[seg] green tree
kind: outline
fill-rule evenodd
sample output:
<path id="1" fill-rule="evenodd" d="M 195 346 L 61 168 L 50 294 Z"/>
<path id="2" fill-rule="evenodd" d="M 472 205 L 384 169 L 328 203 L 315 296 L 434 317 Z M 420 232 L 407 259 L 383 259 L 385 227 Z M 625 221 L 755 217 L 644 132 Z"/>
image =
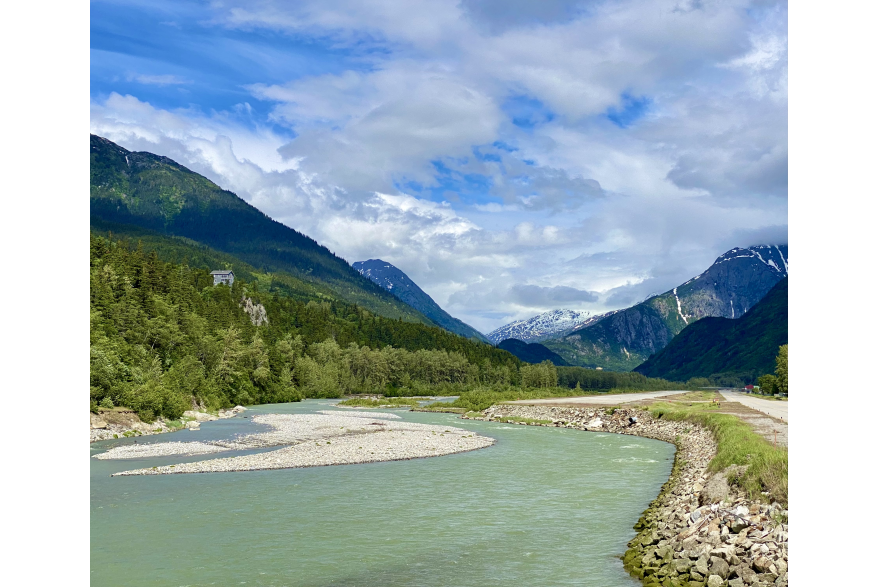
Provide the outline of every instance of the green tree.
<path id="1" fill-rule="evenodd" d="M 760 389 L 760 393 L 768 395 L 774 395 L 777 391 L 777 379 L 774 375 L 766 374 L 759 377 L 758 382 Z"/>
<path id="2" fill-rule="evenodd" d="M 788 394 L 788 344 L 780 346 L 778 354 L 776 358 L 776 367 L 775 371 L 777 381 L 776 385 L 778 393 Z"/>

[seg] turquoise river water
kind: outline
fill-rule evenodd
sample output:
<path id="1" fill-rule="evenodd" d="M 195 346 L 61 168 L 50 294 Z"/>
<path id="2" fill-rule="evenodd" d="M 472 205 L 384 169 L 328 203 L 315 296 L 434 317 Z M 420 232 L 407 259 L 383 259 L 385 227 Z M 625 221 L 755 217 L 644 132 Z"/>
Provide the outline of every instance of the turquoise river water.
<path id="1" fill-rule="evenodd" d="M 406 420 L 456 426 L 498 439 L 495 446 L 467 453 L 407 461 L 267 471 L 123 477 L 110 478 L 111 473 L 129 469 L 205 459 L 211 455 L 112 461 L 91 460 L 91 586 L 206 586 L 483 587 L 494 585 L 628 587 L 640 585 L 623 570 L 619 557 L 634 534 L 632 527 L 671 473 L 673 445 L 639 437 L 463 420 L 454 415 L 392 410 Z M 203 423 L 200 430 L 137 438 L 137 443 L 223 439 L 262 428 L 246 417 Z M 257 406 L 244 413 L 307 413 L 331 408 L 331 400 L 308 400 L 302 403 Z M 92 443 L 91 455 L 134 440 L 124 439 Z"/>

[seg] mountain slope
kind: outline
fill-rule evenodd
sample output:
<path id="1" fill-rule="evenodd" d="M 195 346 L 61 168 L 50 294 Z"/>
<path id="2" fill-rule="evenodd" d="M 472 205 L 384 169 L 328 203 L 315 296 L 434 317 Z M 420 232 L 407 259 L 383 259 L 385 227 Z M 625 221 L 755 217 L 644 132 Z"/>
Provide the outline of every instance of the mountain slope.
<path id="1" fill-rule="evenodd" d="M 650 377 L 659 377 L 678 381 L 724 373 L 733 373 L 753 383 L 760 375 L 774 371 L 776 357 L 779 346 L 788 343 L 788 279 L 785 278 L 775 285 L 767 295 L 740 318 L 732 319 L 717 317 L 704 318 L 683 329 L 668 345 L 634 370 Z"/>
<path id="2" fill-rule="evenodd" d="M 513 339 L 528 342 L 534 342 L 563 336 L 573 331 L 593 323 L 605 316 L 604 314 L 598 315 L 593 315 L 589 312 L 570 310 L 552 310 L 525 320 L 516 321 L 503 326 L 486 335 L 487 339 L 494 344 L 499 344 L 502 340 Z"/>
<path id="3" fill-rule="evenodd" d="M 572 364 L 616 370 L 630 370 L 664 347 L 688 325 L 706 317 L 739 318 L 764 297 L 771 288 L 788 274 L 788 245 L 772 246 L 762 245 L 745 249 L 735 248 L 722 255 L 704 272 L 672 290 L 650 298 L 630 308 L 618 311 L 560 338 L 542 342 L 545 346 L 559 354 Z"/>
<path id="4" fill-rule="evenodd" d="M 284 271 L 304 281 L 318 283 L 339 299 L 358 304 L 382 316 L 430 324 L 427 318 L 363 277 L 346 262 L 312 239 L 270 218 L 235 195 L 168 158 L 144 152 L 131 152 L 106 139 L 91 134 L 91 214 L 93 222 L 101 221 L 142 227 L 162 234 L 186 237 L 235 256 L 255 267 L 269 271 Z"/>
<path id="5" fill-rule="evenodd" d="M 403 272 L 391 264 L 379 259 L 372 259 L 367 261 L 353 262 L 353 268 L 369 279 L 394 295 L 408 305 L 422 313 L 434 323 L 452 332 L 468 338 L 475 338 L 487 343 L 487 338 L 475 329 L 450 315 L 445 311 L 426 293 Z"/>
<path id="6" fill-rule="evenodd" d="M 538 343 L 528 343 L 512 338 L 501 341 L 497 346 L 497 348 L 510 352 L 524 362 L 536 364 L 548 359 L 556 366 L 568 366 L 568 363 L 561 357 L 544 346 Z"/>

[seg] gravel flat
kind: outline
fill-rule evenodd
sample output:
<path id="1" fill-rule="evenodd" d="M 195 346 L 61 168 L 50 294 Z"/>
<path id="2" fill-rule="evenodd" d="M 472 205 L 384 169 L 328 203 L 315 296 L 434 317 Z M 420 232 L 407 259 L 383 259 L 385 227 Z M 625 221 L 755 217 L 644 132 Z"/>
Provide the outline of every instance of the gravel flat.
<path id="1" fill-rule="evenodd" d="M 270 431 L 213 443 L 187 442 L 158 443 L 150 445 L 130 445 L 113 449 L 94 457 L 105 459 L 127 459 L 156 456 L 195 454 L 282 446 L 276 450 L 252 454 L 120 472 L 113 476 L 260 470 L 361 463 L 429 457 L 468 451 L 491 446 L 496 440 L 460 428 L 404 422 L 394 414 L 382 414 L 389 417 L 376 417 L 378 413 L 346 413 L 328 412 L 319 414 L 290 415 L 270 414 L 256 416 L 252 421 L 272 426 Z"/>

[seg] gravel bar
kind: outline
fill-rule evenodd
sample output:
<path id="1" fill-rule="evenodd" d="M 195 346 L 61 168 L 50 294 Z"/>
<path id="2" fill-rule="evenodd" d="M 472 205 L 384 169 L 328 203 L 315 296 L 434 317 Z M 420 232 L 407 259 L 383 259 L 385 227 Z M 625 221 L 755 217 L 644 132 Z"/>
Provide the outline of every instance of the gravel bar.
<path id="1" fill-rule="evenodd" d="M 106 459 L 125 459 L 156 456 L 194 454 L 282 446 L 277 450 L 261 453 L 119 472 L 115 476 L 261 470 L 361 463 L 430 457 L 469 451 L 493 445 L 495 440 L 460 428 L 381 419 L 370 413 L 360 416 L 349 413 L 330 412 L 323 414 L 287 415 L 271 414 L 256 416 L 253 421 L 271 426 L 272 430 L 217 443 L 179 442 L 117 447 L 95 457 Z"/>

